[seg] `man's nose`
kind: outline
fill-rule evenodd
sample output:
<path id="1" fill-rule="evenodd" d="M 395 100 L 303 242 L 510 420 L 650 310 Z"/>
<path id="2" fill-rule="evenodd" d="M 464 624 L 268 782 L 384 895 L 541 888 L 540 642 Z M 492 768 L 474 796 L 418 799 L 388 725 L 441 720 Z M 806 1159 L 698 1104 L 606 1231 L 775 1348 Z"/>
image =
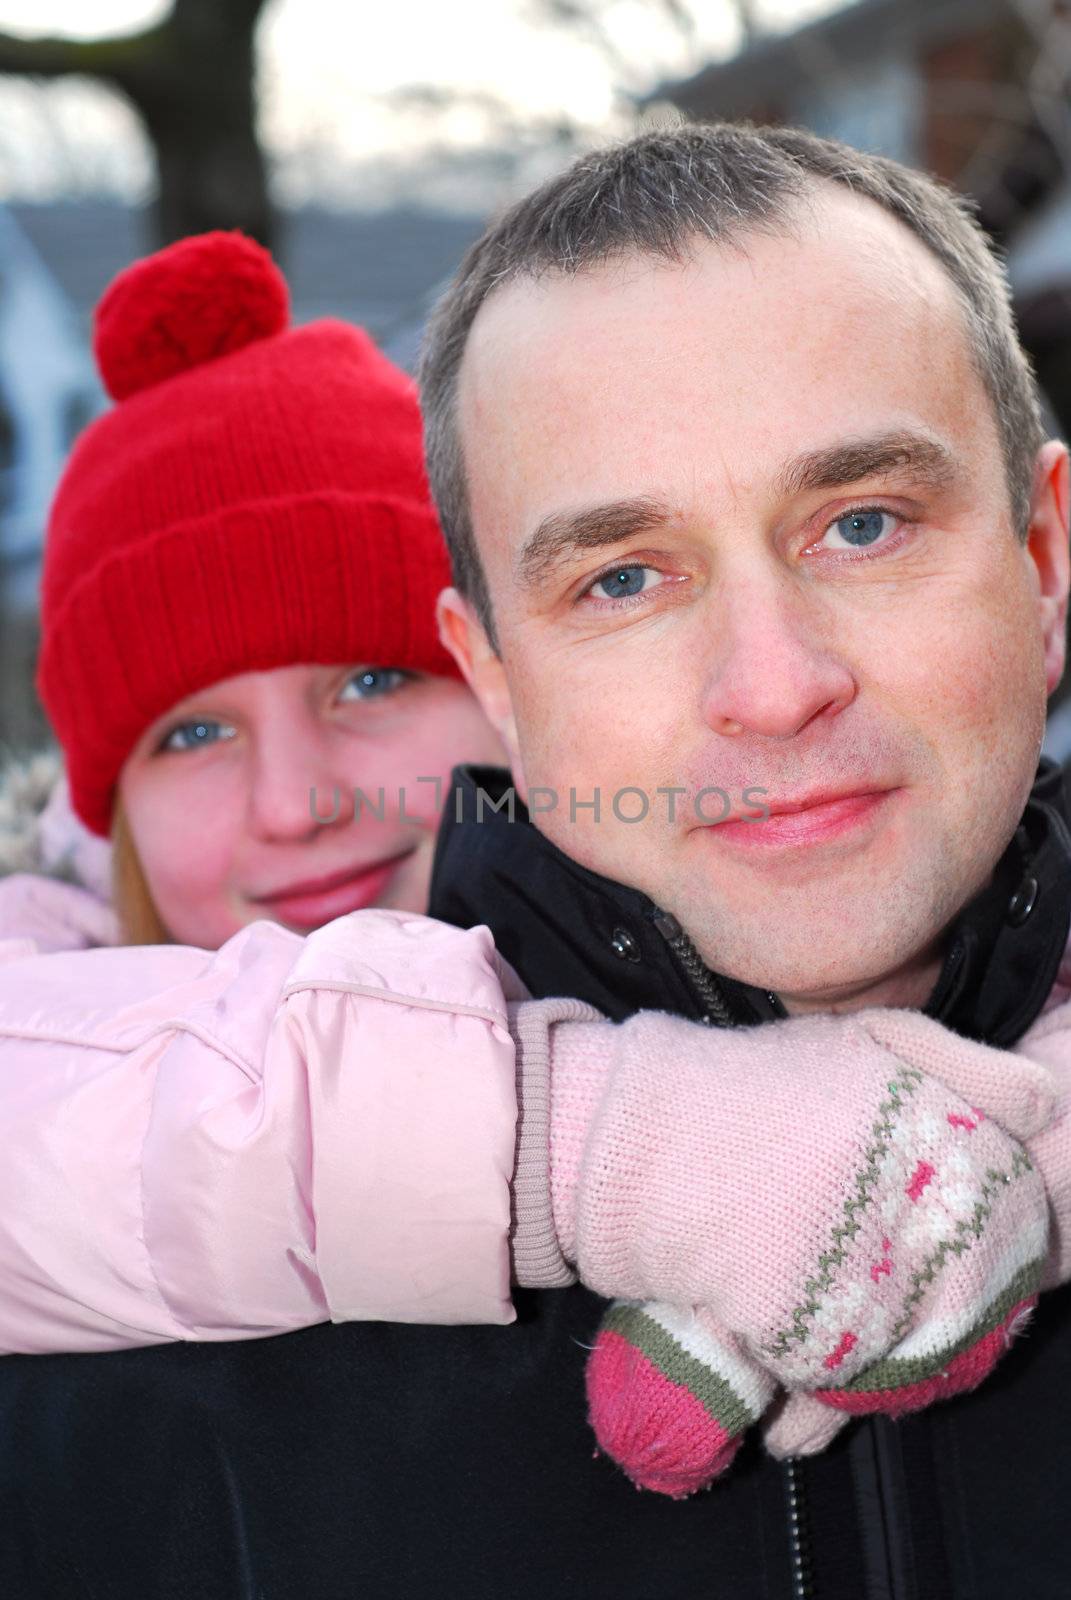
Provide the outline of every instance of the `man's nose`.
<path id="1" fill-rule="evenodd" d="M 774 738 L 794 738 L 820 715 L 834 715 L 853 701 L 858 685 L 831 635 L 831 619 L 819 599 L 779 572 L 752 570 L 711 598 L 716 606 L 703 708 L 704 719 L 715 732 L 733 735 L 743 733 Z"/>
<path id="2" fill-rule="evenodd" d="M 299 716 L 258 732 L 254 759 L 251 765 L 248 801 L 250 831 L 260 840 L 298 841 L 315 836 L 326 825 L 352 817 L 353 795 L 332 756 L 325 734 L 310 720 L 308 726 Z"/>

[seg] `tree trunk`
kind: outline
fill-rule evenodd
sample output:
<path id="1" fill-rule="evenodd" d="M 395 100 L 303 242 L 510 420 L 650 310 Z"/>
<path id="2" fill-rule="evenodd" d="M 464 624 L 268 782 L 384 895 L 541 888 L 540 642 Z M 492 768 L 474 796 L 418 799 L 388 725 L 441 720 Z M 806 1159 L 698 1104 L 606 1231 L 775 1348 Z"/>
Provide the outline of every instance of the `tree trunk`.
<path id="1" fill-rule="evenodd" d="M 274 241 L 274 220 L 268 193 L 266 163 L 256 135 L 255 72 L 252 31 L 232 34 L 223 43 L 212 30 L 177 31 L 166 51 L 167 70 L 136 85 L 135 100 L 155 149 L 159 176 L 157 227 L 162 242 L 216 228 L 238 228 L 270 247 Z"/>
<path id="2" fill-rule="evenodd" d="M 99 79 L 123 93 L 141 117 L 155 151 L 159 181 L 156 217 L 160 243 L 215 228 L 239 228 L 270 247 L 274 241 L 274 216 L 268 193 L 266 165 L 257 137 L 254 38 L 256 22 L 266 0 L 174 0 L 172 11 L 162 23 L 135 35 L 87 41 L 42 38 L 22 39 L 0 33 L 0 71 L 48 78 L 74 73 Z"/>

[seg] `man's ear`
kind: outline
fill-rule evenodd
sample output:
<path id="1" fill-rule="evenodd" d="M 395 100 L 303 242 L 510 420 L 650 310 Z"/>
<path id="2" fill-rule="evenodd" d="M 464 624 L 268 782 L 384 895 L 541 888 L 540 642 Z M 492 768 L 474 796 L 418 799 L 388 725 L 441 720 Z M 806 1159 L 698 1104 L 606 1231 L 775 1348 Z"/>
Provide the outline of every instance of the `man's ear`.
<path id="1" fill-rule="evenodd" d="M 1065 656 L 1069 577 L 1071 573 L 1069 554 L 1069 468 L 1068 449 L 1060 440 L 1050 440 L 1040 449 L 1036 462 L 1026 549 L 1037 575 L 1039 612 L 1045 656 L 1047 691 L 1050 695 L 1062 678 Z"/>
<path id="2" fill-rule="evenodd" d="M 523 789 L 523 778 L 511 695 L 504 666 L 473 606 L 457 589 L 451 587 L 442 591 L 438 597 L 436 614 L 441 642 L 453 657 L 488 720 L 495 729 L 506 748 L 516 784 Z"/>

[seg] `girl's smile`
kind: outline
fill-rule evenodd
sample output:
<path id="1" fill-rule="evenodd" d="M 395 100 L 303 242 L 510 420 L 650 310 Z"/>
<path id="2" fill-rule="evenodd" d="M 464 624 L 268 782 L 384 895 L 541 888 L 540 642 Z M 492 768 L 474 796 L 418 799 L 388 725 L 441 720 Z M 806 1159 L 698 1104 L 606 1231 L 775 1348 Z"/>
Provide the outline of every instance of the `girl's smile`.
<path id="1" fill-rule="evenodd" d="M 401 865 L 412 856 L 418 846 L 414 845 L 389 858 L 376 860 L 354 868 L 342 870 L 325 878 L 292 884 L 274 894 L 252 897 L 265 906 L 265 914 L 299 931 L 311 930 L 335 918 L 377 903 Z"/>
<path id="2" fill-rule="evenodd" d="M 425 908 L 441 800 L 452 766 L 463 761 L 502 761 L 502 748 L 470 692 L 459 681 L 376 664 L 303 664 L 236 675 L 187 698 L 148 729 L 119 774 L 119 799 L 149 894 L 170 938 L 213 949 L 250 922 L 269 917 L 303 933 L 370 904 L 415 912 Z M 346 800 L 361 789 L 370 805 L 358 813 Z M 337 808 L 329 803 L 336 792 L 345 798 Z"/>

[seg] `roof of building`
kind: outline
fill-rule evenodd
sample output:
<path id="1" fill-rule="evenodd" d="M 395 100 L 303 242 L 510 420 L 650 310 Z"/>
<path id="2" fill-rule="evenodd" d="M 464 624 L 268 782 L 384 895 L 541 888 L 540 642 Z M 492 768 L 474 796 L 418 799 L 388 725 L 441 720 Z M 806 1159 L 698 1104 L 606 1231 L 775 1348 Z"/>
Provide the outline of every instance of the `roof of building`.
<path id="1" fill-rule="evenodd" d="M 667 100 L 690 116 L 732 119 L 753 116 L 784 97 L 786 85 L 800 78 L 820 79 L 862 60 L 870 62 L 903 44 L 932 46 L 966 28 L 973 32 L 1007 11 L 1007 0 L 855 0 L 799 28 L 784 33 L 760 35 L 749 47 L 730 59 L 713 63 L 686 79 L 666 81 L 645 98 L 646 104 Z"/>
<path id="2" fill-rule="evenodd" d="M 309 207 L 281 213 L 277 254 L 290 282 L 295 319 L 304 322 L 323 315 L 337 315 L 365 325 L 389 351 L 402 344 L 401 360 L 425 317 L 430 297 L 455 268 L 466 247 L 481 233 L 483 218 L 410 207 L 374 213 L 348 213 Z M 42 204 L 12 204 L 11 211 L 80 315 L 86 318 L 111 278 L 129 261 L 154 249 L 151 212 L 105 201 L 89 200 Z"/>

